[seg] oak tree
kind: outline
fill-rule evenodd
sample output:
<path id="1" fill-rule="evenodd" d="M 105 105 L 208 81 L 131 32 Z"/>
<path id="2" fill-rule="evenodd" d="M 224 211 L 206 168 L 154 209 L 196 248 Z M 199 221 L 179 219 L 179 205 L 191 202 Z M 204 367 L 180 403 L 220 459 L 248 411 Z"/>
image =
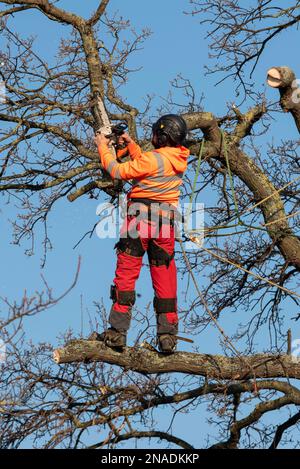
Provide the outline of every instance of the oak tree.
<path id="1" fill-rule="evenodd" d="M 255 67 L 275 37 L 300 24 L 300 3 L 295 0 L 282 7 L 272 0 L 254 0 L 248 8 L 233 0 L 191 0 L 185 9 L 207 27 L 209 48 L 213 65 L 208 67 L 208 79 L 229 80 L 237 91 L 236 102 L 229 105 L 226 115 L 217 115 L 218 109 L 207 109 L 195 98 L 197 85 L 180 75 L 172 86 L 183 93 L 179 109 L 171 95 L 162 103 L 162 110 L 180 112 L 188 124 L 191 156 L 182 195 L 198 200 L 209 187 L 214 201 L 206 210 L 205 244 L 201 245 L 198 234 L 188 232 L 178 247 L 177 257 L 183 275 L 195 283 L 193 291 L 180 313 L 186 332 L 201 339 L 201 331 L 210 326 L 217 327 L 223 344 L 224 355 L 204 355 L 196 346 L 193 353 L 179 352 L 170 357 L 159 354 L 148 345 L 138 342 L 121 354 L 94 342 L 65 335 L 57 349 L 54 344 L 31 345 L 23 335 L 17 340 L 11 328 L 17 321 L 57 303 L 46 283 L 46 299 L 40 297 L 31 309 L 29 298 L 21 304 L 7 305 L 8 317 L 1 322 L 2 337 L 9 343 L 10 352 L 1 368 L 0 393 L 0 447 L 15 448 L 30 440 L 35 446 L 49 448 L 115 447 L 126 441 L 146 438 L 185 448 L 191 448 L 187 430 L 185 439 L 173 433 L 172 422 L 178 412 L 196 413 L 200 404 L 207 403 L 211 424 L 217 427 L 207 446 L 213 448 L 273 447 L 297 445 L 296 431 L 289 436 L 288 430 L 297 428 L 300 417 L 300 365 L 291 354 L 291 334 L 286 335 L 285 317 L 289 315 L 289 305 L 299 305 L 300 238 L 296 231 L 299 227 L 299 183 L 298 133 L 300 126 L 300 102 L 295 72 L 279 63 L 265 72 L 268 84 L 274 88 L 273 101 L 269 103 L 255 82 Z M 93 140 L 94 132 L 104 123 L 98 100 L 103 102 L 111 122 L 126 121 L 131 135 L 145 149 L 152 148 L 149 139 L 152 109 L 150 100 L 145 110 L 138 109 L 124 98 L 122 87 L 130 78 L 129 57 L 140 49 L 150 34 L 150 30 L 135 31 L 124 17 L 109 13 L 110 0 L 102 0 L 88 19 L 60 8 L 59 1 L 39 0 L 0 0 L 0 18 L 1 36 L 6 45 L 0 52 L 0 77 L 5 85 L 5 95 L 0 101 L 0 190 L 4 200 L 13 203 L 13 196 L 17 196 L 22 208 L 14 227 L 15 243 L 33 237 L 39 223 L 45 228 L 44 249 L 49 245 L 47 217 L 61 199 L 74 204 L 81 197 L 100 197 L 115 203 L 122 188 L 103 172 Z M 34 38 L 22 38 L 14 26 L 14 18 L 35 9 L 48 20 L 66 27 L 56 55 L 51 65 L 36 50 Z M 295 131 L 295 139 L 272 144 L 273 117 L 289 120 Z M 239 315 L 250 310 L 243 324 L 230 337 L 219 324 L 229 311 Z M 262 329 L 271 335 L 268 350 L 257 350 L 257 336 Z M 156 410 L 172 415 L 170 427 L 165 429 L 156 417 Z M 193 180 L 201 147 L 203 151 L 199 180 L 193 190 Z M 264 154 L 258 143 L 261 133 L 270 141 Z M 188 237 L 197 249 L 185 252 L 184 245 Z M 141 311 L 140 320 L 147 330 L 147 320 Z M 270 426 L 264 418 L 271 414 L 274 423 Z"/>

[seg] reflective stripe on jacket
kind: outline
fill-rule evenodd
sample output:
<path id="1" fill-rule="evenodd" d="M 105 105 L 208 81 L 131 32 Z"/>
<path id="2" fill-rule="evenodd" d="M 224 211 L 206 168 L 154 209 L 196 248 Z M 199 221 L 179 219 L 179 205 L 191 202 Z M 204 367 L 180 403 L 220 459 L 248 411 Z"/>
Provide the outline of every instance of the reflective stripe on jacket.
<path id="1" fill-rule="evenodd" d="M 112 155 L 107 145 L 103 144 L 98 147 L 102 165 L 110 174 L 112 178 L 126 180 L 133 180 L 133 186 L 128 197 L 132 198 L 145 198 L 177 205 L 180 192 L 179 190 L 182 183 L 182 178 L 187 166 L 187 159 L 189 155 L 189 150 L 182 146 L 174 147 L 163 147 L 150 152 L 142 152 L 139 146 L 134 143 L 127 145 L 132 160 L 124 163 L 118 163 Z"/>

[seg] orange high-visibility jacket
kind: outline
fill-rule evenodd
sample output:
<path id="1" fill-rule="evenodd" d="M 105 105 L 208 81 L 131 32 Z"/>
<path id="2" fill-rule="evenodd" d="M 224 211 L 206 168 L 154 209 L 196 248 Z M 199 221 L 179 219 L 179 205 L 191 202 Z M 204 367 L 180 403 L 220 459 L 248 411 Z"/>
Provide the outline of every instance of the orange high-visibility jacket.
<path id="1" fill-rule="evenodd" d="M 136 198 L 156 200 L 159 202 L 166 202 L 174 205 L 178 205 L 178 200 L 180 193 L 179 189 L 182 183 L 183 174 L 187 167 L 187 159 L 190 153 L 188 149 L 182 146 L 172 147 L 163 147 L 152 151 L 142 152 L 140 147 L 134 141 L 127 145 L 131 160 L 124 163 L 118 163 L 111 153 L 107 145 L 103 144 L 99 145 L 98 149 L 102 165 L 114 179 L 133 180 L 133 186 L 128 196 L 131 199 Z"/>

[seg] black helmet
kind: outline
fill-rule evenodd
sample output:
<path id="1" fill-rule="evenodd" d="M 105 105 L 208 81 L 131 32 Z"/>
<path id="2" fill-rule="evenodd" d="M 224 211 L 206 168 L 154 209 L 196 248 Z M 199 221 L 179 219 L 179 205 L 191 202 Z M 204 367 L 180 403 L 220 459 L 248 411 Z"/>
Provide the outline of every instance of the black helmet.
<path id="1" fill-rule="evenodd" d="M 183 143 L 186 137 L 187 133 L 187 126 L 185 120 L 181 116 L 173 114 L 163 115 L 157 122 L 153 124 L 152 128 L 154 140 L 155 147 L 171 146 L 175 146 L 179 145 Z"/>

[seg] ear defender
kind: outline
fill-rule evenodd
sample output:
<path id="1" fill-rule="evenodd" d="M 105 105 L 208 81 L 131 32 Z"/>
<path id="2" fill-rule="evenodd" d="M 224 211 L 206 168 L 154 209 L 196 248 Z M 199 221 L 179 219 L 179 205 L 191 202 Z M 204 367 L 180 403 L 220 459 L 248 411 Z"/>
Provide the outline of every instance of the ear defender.
<path id="1" fill-rule="evenodd" d="M 154 137 L 155 136 L 158 143 L 159 147 L 168 146 L 175 146 L 183 144 L 187 134 L 187 126 L 185 120 L 181 116 L 173 114 L 163 115 L 157 122 L 155 122 L 152 127 Z"/>

